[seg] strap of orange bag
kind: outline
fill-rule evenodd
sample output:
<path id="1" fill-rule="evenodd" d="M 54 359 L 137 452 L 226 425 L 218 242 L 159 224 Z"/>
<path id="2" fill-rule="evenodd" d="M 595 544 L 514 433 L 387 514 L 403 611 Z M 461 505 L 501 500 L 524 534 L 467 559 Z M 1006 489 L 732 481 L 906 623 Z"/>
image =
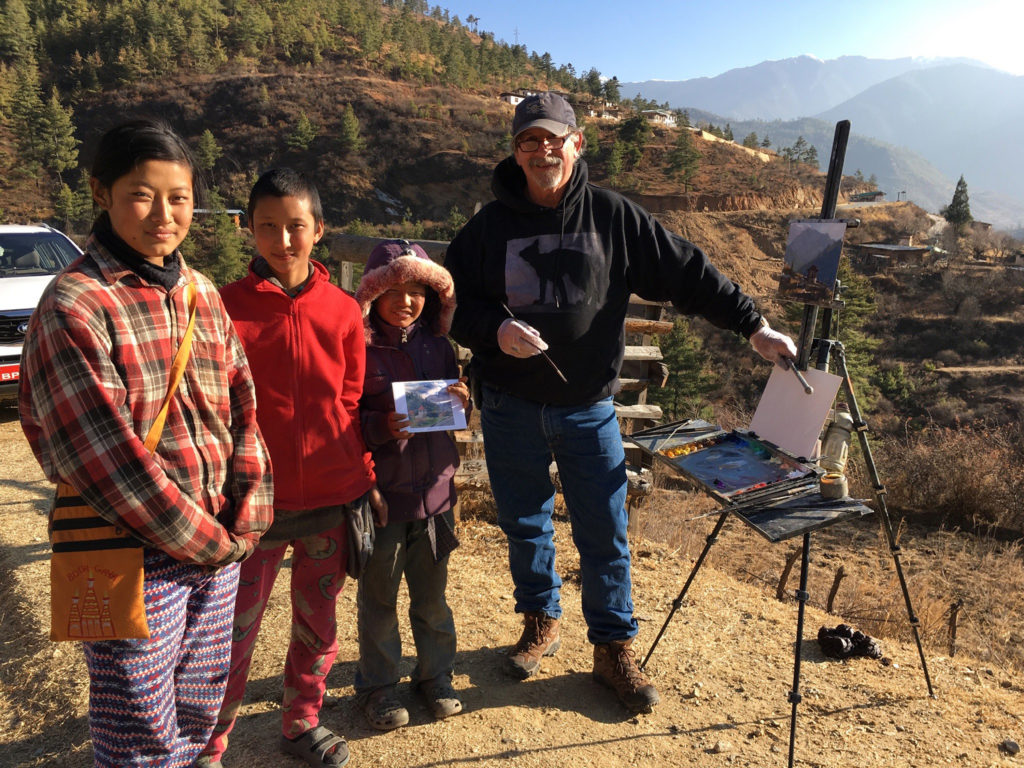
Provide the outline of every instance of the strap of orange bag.
<path id="1" fill-rule="evenodd" d="M 195 317 L 195 312 L 197 301 L 197 290 L 194 281 L 190 281 L 186 287 L 186 294 L 189 312 L 189 317 L 184 336 L 172 363 L 168 388 L 160 410 L 146 437 L 144 445 L 149 452 L 153 453 L 159 441 L 166 419 L 170 403 L 183 375 L 190 353 Z"/>

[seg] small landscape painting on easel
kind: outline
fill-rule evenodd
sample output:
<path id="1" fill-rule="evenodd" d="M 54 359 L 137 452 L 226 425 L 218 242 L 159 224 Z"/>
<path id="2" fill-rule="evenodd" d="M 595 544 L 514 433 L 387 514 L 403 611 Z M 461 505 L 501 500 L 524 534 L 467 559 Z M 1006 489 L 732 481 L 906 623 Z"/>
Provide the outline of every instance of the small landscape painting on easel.
<path id="1" fill-rule="evenodd" d="M 817 219 L 813 220 L 795 220 L 790 222 L 783 270 L 779 277 L 779 299 L 827 307 L 832 304 L 846 226 L 846 221 Z"/>

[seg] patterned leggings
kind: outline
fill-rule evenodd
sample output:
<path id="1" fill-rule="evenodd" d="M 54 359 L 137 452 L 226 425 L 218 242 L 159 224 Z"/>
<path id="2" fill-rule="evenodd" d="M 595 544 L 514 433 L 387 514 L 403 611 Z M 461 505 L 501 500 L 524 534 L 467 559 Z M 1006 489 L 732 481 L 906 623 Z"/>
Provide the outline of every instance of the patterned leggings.
<path id="1" fill-rule="evenodd" d="M 292 616 L 292 632 L 285 663 L 282 711 L 282 734 L 293 739 L 317 726 L 328 674 L 337 655 L 336 601 L 345 581 L 346 531 L 343 525 L 322 533 L 292 541 L 290 584 Z M 211 741 L 202 752 L 214 761 L 219 760 L 228 746 L 228 740 L 241 706 L 258 633 L 277 575 L 289 545 L 286 541 L 278 546 L 260 547 L 242 564 L 240 582 L 236 601 L 230 677 L 223 704 Z"/>
<path id="2" fill-rule="evenodd" d="M 157 550 L 145 550 L 144 600 L 151 637 L 147 640 L 122 640 L 82 643 L 90 678 L 89 722 L 96 767 L 125 768 L 138 766 L 191 767 L 211 734 L 226 686 L 229 663 L 232 619 L 240 565 L 234 564 L 217 570 L 181 562 Z"/>

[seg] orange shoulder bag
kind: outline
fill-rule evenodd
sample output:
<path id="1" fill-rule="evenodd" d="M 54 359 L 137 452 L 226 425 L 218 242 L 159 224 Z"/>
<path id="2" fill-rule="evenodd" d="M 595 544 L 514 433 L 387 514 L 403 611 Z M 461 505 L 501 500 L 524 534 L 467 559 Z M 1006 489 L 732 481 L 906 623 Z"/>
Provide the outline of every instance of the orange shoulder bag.
<path id="1" fill-rule="evenodd" d="M 51 624 L 50 639 L 54 641 L 94 641 L 118 639 L 145 639 L 150 637 L 143 596 L 143 543 L 119 525 L 113 525 L 95 513 L 70 485 L 62 482 L 57 485 L 55 506 L 50 527 L 51 555 Z M 191 281 L 186 288 L 189 311 L 189 319 L 184 336 L 173 361 L 168 388 L 159 413 L 145 439 L 145 448 L 152 453 L 159 442 L 171 400 L 183 375 L 190 353 L 194 324 L 197 290 Z"/>

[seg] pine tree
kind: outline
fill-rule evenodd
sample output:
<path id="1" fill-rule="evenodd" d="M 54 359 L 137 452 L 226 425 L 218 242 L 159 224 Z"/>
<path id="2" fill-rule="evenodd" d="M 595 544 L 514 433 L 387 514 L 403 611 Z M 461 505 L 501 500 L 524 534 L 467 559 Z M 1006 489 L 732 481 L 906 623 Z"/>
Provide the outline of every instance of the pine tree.
<path id="1" fill-rule="evenodd" d="M 294 129 L 290 135 L 286 138 L 286 144 L 291 150 L 303 151 L 307 150 L 318 134 L 318 129 L 310 120 L 305 112 L 301 112 Z"/>
<path id="2" fill-rule="evenodd" d="M 666 174 L 682 183 L 686 192 L 689 182 L 695 174 L 698 168 L 698 163 L 701 156 L 698 150 L 694 147 L 690 130 L 686 128 L 681 129 L 673 147 L 668 154 L 668 164 L 666 168 Z"/>
<path id="3" fill-rule="evenodd" d="M 196 148 L 196 159 L 198 164 L 201 169 L 208 172 L 212 172 L 217 160 L 223 155 L 223 151 L 217 142 L 212 132 L 207 128 L 201 135 Z"/>
<path id="4" fill-rule="evenodd" d="M 663 407 L 667 418 L 677 419 L 701 416 L 701 409 L 708 396 L 717 386 L 717 379 L 709 362 L 710 358 L 698 338 L 690 332 L 689 320 L 678 318 L 674 322 L 673 330 L 658 340 L 664 362 L 670 370 L 666 386 L 648 391 L 648 401 Z"/>
<path id="5" fill-rule="evenodd" d="M 70 224 L 74 209 L 75 197 L 75 193 L 67 184 L 61 183 L 55 196 L 54 203 L 54 211 L 57 217 L 63 221 L 63 230 L 66 232 L 70 230 Z"/>
<path id="6" fill-rule="evenodd" d="M 596 68 L 590 68 L 581 79 L 581 84 L 584 91 L 592 96 L 596 98 L 601 97 L 603 90 L 603 85 L 601 80 L 600 73 Z"/>
<path id="7" fill-rule="evenodd" d="M 606 172 L 610 181 L 614 183 L 622 172 L 624 163 L 625 146 L 620 140 L 616 139 L 608 153 L 608 157 L 606 163 Z"/>
<path id="8" fill-rule="evenodd" d="M 605 100 L 610 103 L 619 103 L 621 96 L 620 87 L 620 83 L 617 77 L 612 77 L 604 82 L 603 87 L 603 91 Z"/>
<path id="9" fill-rule="evenodd" d="M 342 149 L 348 152 L 359 152 L 365 144 L 360 134 L 360 127 L 358 119 L 351 104 L 348 104 L 343 112 L 340 125 L 339 139 Z"/>
<path id="10" fill-rule="evenodd" d="M 83 172 L 85 185 L 84 194 L 81 183 L 77 189 L 73 189 L 63 182 L 58 187 L 54 201 L 54 212 L 63 223 L 62 230 L 67 233 L 74 232 L 79 226 L 87 226 L 90 213 L 92 200 L 88 184 L 88 172 Z"/>
<path id="11" fill-rule="evenodd" d="M 17 75 L 13 68 L 8 66 L 0 61 L 0 123 L 4 122 L 9 119 L 11 106 L 17 87 Z"/>
<path id="12" fill-rule="evenodd" d="M 468 83 L 470 68 L 461 47 L 457 44 L 451 44 L 441 59 L 443 70 L 443 80 L 445 84 L 461 87 L 466 87 Z"/>
<path id="13" fill-rule="evenodd" d="M 36 172 L 44 154 L 44 145 L 38 132 L 40 116 L 44 109 L 40 87 L 38 70 L 34 63 L 23 63 L 17 70 L 17 79 L 10 109 L 12 124 L 15 134 L 18 138 L 18 148 L 23 162 L 35 167 Z"/>
<path id="14" fill-rule="evenodd" d="M 588 123 L 583 126 L 583 133 L 585 142 L 585 146 L 589 154 L 597 155 L 600 154 L 599 137 L 599 133 L 596 127 L 593 123 Z"/>
<path id="15" fill-rule="evenodd" d="M 956 234 L 961 235 L 973 219 L 970 209 L 967 185 L 963 175 L 961 175 L 958 181 L 950 204 L 942 209 L 941 213 L 946 220 L 953 227 Z"/>
<path id="16" fill-rule="evenodd" d="M 62 176 L 63 172 L 78 165 L 78 141 L 74 135 L 74 127 L 71 107 L 65 108 L 61 105 L 56 87 L 51 90 L 51 97 L 37 118 L 36 127 L 39 137 L 41 155 L 39 159 L 44 166 L 55 173 L 63 185 Z"/>
<path id="17" fill-rule="evenodd" d="M 631 144 L 637 146 L 641 151 L 652 135 L 652 130 L 648 121 L 643 115 L 637 114 L 622 122 L 618 130 L 618 135 L 620 140 L 627 145 Z"/>
<path id="18" fill-rule="evenodd" d="M 231 217 L 224 213 L 225 201 L 215 188 L 208 193 L 208 204 L 211 214 L 194 221 L 189 240 L 193 241 L 190 253 L 186 253 L 187 261 L 213 280 L 217 285 L 221 286 L 245 276 L 247 259 L 242 248 L 242 239 Z"/>
<path id="19" fill-rule="evenodd" d="M 800 159 L 803 162 L 818 168 L 818 156 L 816 147 L 813 145 L 809 145 Z"/>
<path id="20" fill-rule="evenodd" d="M 36 42 L 36 36 L 33 31 L 30 17 L 25 3 L 20 0 L 8 0 L 0 6 L 0 59 L 15 62 L 30 59 L 35 62 L 34 49 Z"/>

